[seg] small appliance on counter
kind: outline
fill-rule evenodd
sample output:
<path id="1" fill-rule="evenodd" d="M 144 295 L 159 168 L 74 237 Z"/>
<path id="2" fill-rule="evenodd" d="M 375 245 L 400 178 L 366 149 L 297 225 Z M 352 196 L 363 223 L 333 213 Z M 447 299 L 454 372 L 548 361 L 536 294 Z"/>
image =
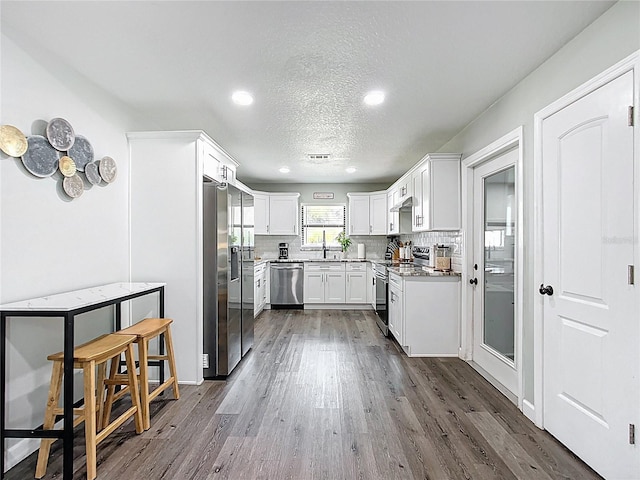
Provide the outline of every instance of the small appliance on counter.
<path id="1" fill-rule="evenodd" d="M 288 259 L 289 250 L 289 246 L 288 243 L 279 243 L 279 255 L 278 259 L 284 260 Z"/>
<path id="2" fill-rule="evenodd" d="M 419 266 L 429 267 L 438 270 L 450 270 L 451 266 L 450 247 L 445 245 L 432 245 L 428 246 L 414 246 L 412 251 L 414 258 L 414 263 Z"/>
<path id="3" fill-rule="evenodd" d="M 433 246 L 435 253 L 435 270 L 451 270 L 451 264 L 450 247 L 443 245 L 435 245 Z"/>

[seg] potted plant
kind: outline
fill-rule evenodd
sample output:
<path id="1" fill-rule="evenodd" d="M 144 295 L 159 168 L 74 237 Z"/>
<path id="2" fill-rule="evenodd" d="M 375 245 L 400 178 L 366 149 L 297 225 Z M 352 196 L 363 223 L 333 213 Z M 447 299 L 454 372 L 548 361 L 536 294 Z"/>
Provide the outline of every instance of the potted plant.
<path id="1" fill-rule="evenodd" d="M 341 246 L 342 252 L 342 257 L 346 259 L 347 251 L 348 247 L 350 246 L 352 242 L 350 238 L 343 232 L 339 233 L 336 239 Z"/>

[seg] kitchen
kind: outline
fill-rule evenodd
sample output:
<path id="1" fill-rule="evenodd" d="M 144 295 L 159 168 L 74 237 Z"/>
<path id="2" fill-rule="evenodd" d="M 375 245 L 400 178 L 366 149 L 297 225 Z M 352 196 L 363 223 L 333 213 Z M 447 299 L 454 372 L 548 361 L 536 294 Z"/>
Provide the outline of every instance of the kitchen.
<path id="1" fill-rule="evenodd" d="M 447 108 L 432 115 L 436 124 L 448 126 L 447 110 L 461 111 L 461 104 L 473 112 L 467 121 L 440 137 L 421 138 L 413 126 L 402 127 L 414 137 L 412 154 L 398 155 L 401 150 L 390 141 L 382 154 L 362 163 L 357 173 L 368 174 L 356 182 L 350 181 L 339 160 L 344 155 L 324 149 L 322 144 L 308 142 L 311 134 L 301 129 L 299 153 L 335 153 L 338 163 L 306 162 L 312 165 L 312 180 L 300 181 L 293 162 L 287 175 L 275 168 L 267 169 L 266 159 L 278 156 L 261 142 L 265 162 L 255 161 L 242 145 L 242 135 L 224 134 L 224 124 L 248 130 L 247 139 L 263 130 L 275 133 L 247 113 L 266 99 L 256 94 L 256 105 L 240 110 L 227 99 L 234 84 L 202 87 L 209 95 L 200 102 L 230 105 L 196 122 L 182 106 L 154 102 L 149 112 L 129 106 L 146 92 L 125 93 L 115 98 L 99 85 L 100 76 L 116 83 L 114 76 L 136 71 L 142 57 L 155 81 L 144 85 L 149 94 L 169 96 L 166 83 L 177 72 L 192 76 L 198 59 L 188 60 L 173 71 L 165 71 L 163 55 L 178 57 L 190 47 L 182 42 L 162 43 L 155 49 L 144 45 L 144 38 L 159 41 L 150 24 L 143 27 L 130 48 L 147 49 L 123 60 L 121 53 L 103 49 L 92 26 L 100 15 L 74 3 L 54 14 L 53 8 L 36 2 L 22 8 L 19 2 L 2 2 L 2 122 L 18 126 L 28 135 L 41 128 L 40 123 L 61 115 L 72 122 L 77 132 L 93 140 L 97 151 L 117 159 L 119 171 L 117 180 L 106 188 L 96 187 L 69 203 L 51 179 L 36 180 L 23 169 L 20 161 L 3 156 L 1 160 L 2 201 L 0 302 L 4 303 L 126 279 L 166 281 L 149 270 L 144 276 L 135 269 L 150 269 L 159 262 L 176 263 L 180 233 L 192 228 L 185 215 L 167 231 L 167 253 L 152 264 L 136 253 L 145 248 L 132 241 L 132 232 L 145 228 L 137 219 L 129 183 L 137 178 L 126 133 L 150 131 L 203 130 L 238 160 L 237 179 L 255 192 L 299 193 L 299 204 L 314 204 L 313 193 L 334 193 L 331 203 L 349 205 L 347 193 L 385 192 L 429 152 L 460 153 L 463 161 L 515 128 L 524 125 L 523 296 L 522 300 L 523 410 L 534 422 L 540 406 L 536 379 L 539 374 L 535 329 L 541 277 L 535 276 L 535 222 L 534 114 L 638 49 L 637 2 L 608 3 L 521 74 L 519 82 L 506 85 L 482 106 L 473 102 L 480 94 L 466 77 L 459 88 L 472 97 L 445 103 Z M 39 425 L 51 367 L 33 353 L 52 352 L 61 341 L 60 328 L 44 328 L 40 322 L 28 320 L 24 329 L 10 326 L 9 417 L 19 424 Z M 302 124 L 300 105 L 313 116 L 326 111 L 312 102 L 318 95 L 334 106 L 340 103 L 326 91 L 308 92 L 302 88 L 312 77 L 329 72 L 341 79 L 339 67 L 311 54 L 321 48 L 314 43 L 306 56 L 300 50 L 284 54 L 296 59 L 291 65 L 276 57 L 282 69 L 297 65 L 301 70 L 287 78 L 277 78 L 298 97 L 277 99 Z M 76 65 L 63 49 L 56 54 L 67 58 L 63 63 L 50 53 L 54 44 L 43 45 L 37 34 L 53 27 L 58 14 L 77 21 L 77 34 L 100 55 L 79 51 Z M 198 328 L 184 322 L 175 332 L 174 342 L 179 343 L 178 378 L 186 384 L 199 384 Z M 399 237 L 420 246 L 439 244 L 453 245 L 452 262 L 461 272 L 461 303 L 471 276 L 460 250 L 468 242 L 463 229 L 439 234 L 425 232 Z M 275 259 L 279 243 L 287 242 L 291 258 L 321 258 L 322 250 L 302 251 L 300 233 L 256 236 L 255 255 Z M 384 258 L 387 233 L 379 235 L 351 235 L 353 243 L 347 257 L 357 258 L 356 244 L 365 243 L 366 256 Z M 360 131 L 373 128 L 375 120 L 391 128 L 383 106 L 359 113 Z M 88 314 L 96 328 L 78 332 L 79 339 L 89 338 L 109 325 L 110 313 Z M 334 16 L 327 2 L 309 20 L 327 15 L 340 27 L 353 19 L 348 8 Z M 244 14 L 223 3 L 215 25 L 242 46 L 242 41 L 224 28 L 229 16 Z M 342 117 L 312 135 L 330 142 L 346 124 Z M 29 453 L 29 448 L 12 439 L 7 444 L 9 464 Z M 152 178 L 167 182 L 185 172 L 179 169 L 145 172 Z M 179 313 L 167 312 L 177 323 L 179 316 L 195 318 L 195 296 Z M 140 5 L 121 21 L 132 30 L 144 13 Z M 153 311 L 154 305 L 135 304 L 133 318 Z M 191 201 L 183 195 L 160 196 L 158 202 Z M 309 315 L 316 323 L 323 310 L 303 310 L 295 315 Z M 220 412 L 236 413 L 229 398 Z M 374 19 L 394 12 L 371 9 Z M 328 42 L 335 30 L 328 29 L 318 42 Z M 194 12 L 187 7 L 182 14 L 186 25 Z M 21 350 L 26 340 L 33 341 L 32 353 Z M 460 198 L 461 222 L 465 221 L 465 201 Z M 413 25 L 410 12 L 398 19 Z M 388 91 L 386 103 L 392 108 L 394 94 Z M 258 51 L 256 56 L 267 58 L 274 52 Z M 399 75 L 406 77 L 411 70 L 398 68 Z M 158 23 L 167 27 L 169 20 L 163 16 Z M 304 13 L 289 5 L 300 19 Z M 262 15 L 273 26 L 271 13 Z M 468 328 L 463 322 L 460 327 L 462 336 Z M 185 283 L 179 290 L 195 289 Z M 497 87 L 501 75 L 492 76 Z M 245 71 L 245 88 L 251 87 Z M 41 17 L 33 16 L 36 4 Z M 335 359 L 326 356 L 329 368 Z M 105 7 L 101 14 L 115 14 Z M 41 332 L 34 341 L 31 331 Z M 494 60 L 494 70 L 503 64 Z M 384 128 L 373 131 L 380 137 Z M 463 19 L 465 12 L 453 11 Z M 329 257 L 340 250 L 328 250 Z M 461 310 L 460 321 L 468 316 Z M 244 51 L 248 58 L 256 52 Z M 465 171 L 461 165 L 461 183 Z"/>

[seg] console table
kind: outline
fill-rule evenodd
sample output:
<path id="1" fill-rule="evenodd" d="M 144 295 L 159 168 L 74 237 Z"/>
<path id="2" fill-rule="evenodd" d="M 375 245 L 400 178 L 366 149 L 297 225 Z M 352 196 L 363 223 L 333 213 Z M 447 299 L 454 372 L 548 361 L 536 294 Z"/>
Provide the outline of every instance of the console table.
<path id="1" fill-rule="evenodd" d="M 5 438 L 63 438 L 63 479 L 68 480 L 73 479 L 73 391 L 74 379 L 73 370 L 74 326 L 75 316 L 91 311 L 110 306 L 115 306 L 115 329 L 121 329 L 121 302 L 158 292 L 159 296 L 159 317 L 164 317 L 164 293 L 165 283 L 132 283 L 125 282 L 105 285 L 0 305 L 0 382 L 0 443 L 2 447 L 2 455 L 0 455 L 0 478 L 4 478 Z M 64 318 L 64 378 L 63 391 L 64 395 L 63 408 L 64 430 L 44 430 L 40 427 L 35 429 L 7 429 L 5 424 L 6 380 L 6 322 L 9 317 L 53 317 Z M 160 377 L 164 377 L 161 364 Z"/>

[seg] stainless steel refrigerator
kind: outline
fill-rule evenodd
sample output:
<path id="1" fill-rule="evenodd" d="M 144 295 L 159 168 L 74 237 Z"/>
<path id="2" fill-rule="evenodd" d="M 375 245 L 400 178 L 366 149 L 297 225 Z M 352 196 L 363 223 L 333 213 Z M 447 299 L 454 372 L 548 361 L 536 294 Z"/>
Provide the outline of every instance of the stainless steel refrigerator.
<path id="1" fill-rule="evenodd" d="M 228 376 L 253 345 L 254 312 L 253 305 L 254 263 L 253 196 L 230 185 L 222 184 L 205 179 L 203 183 L 203 237 L 204 259 L 203 272 L 204 282 L 203 327 L 205 360 L 203 366 L 204 378 L 219 378 Z"/>

